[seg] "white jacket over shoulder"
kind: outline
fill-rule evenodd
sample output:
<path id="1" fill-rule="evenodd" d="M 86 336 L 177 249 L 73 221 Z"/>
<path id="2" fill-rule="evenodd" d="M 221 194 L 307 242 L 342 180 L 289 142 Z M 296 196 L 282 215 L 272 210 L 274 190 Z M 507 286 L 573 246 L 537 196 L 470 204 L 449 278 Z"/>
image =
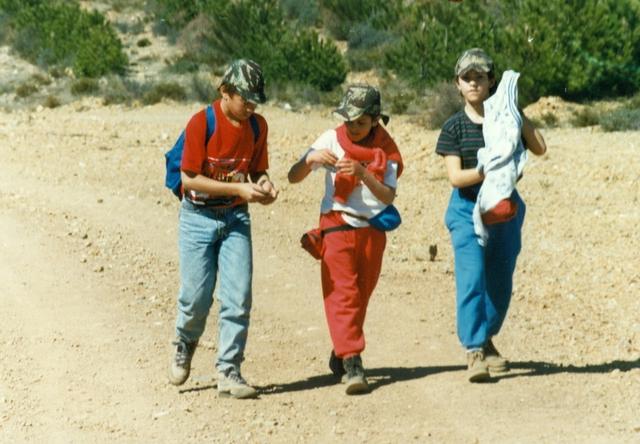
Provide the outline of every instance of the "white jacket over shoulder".
<path id="1" fill-rule="evenodd" d="M 485 147 L 478 150 L 478 168 L 483 170 L 485 178 L 479 192 L 473 214 L 474 228 L 480 244 L 485 246 L 488 234 L 487 230 L 482 221 L 481 215 L 492 209 L 502 200 L 510 197 L 515 188 L 517 178 L 521 175 L 527 159 L 527 153 L 522 142 L 522 128 L 523 120 L 517 106 L 518 99 L 517 82 L 520 74 L 511 70 L 504 72 L 496 92 L 484 102 L 484 114 L 483 132 Z"/>

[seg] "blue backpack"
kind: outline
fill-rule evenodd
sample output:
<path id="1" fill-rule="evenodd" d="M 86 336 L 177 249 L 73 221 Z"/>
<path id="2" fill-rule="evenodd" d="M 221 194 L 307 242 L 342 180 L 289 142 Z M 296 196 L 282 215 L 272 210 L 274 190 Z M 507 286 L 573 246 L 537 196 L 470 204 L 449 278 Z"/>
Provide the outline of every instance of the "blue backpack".
<path id="1" fill-rule="evenodd" d="M 184 146 L 185 135 L 185 131 L 183 130 L 174 145 L 169 151 L 165 153 L 166 167 L 165 186 L 171 190 L 178 199 L 182 199 L 181 164 Z M 215 113 L 211 105 L 206 106 L 206 127 L 205 148 L 208 143 L 215 130 L 216 122 L 215 117 Z M 256 116 L 252 114 L 249 119 L 250 124 L 254 135 L 254 143 L 256 143 L 260 134 L 259 127 Z"/>

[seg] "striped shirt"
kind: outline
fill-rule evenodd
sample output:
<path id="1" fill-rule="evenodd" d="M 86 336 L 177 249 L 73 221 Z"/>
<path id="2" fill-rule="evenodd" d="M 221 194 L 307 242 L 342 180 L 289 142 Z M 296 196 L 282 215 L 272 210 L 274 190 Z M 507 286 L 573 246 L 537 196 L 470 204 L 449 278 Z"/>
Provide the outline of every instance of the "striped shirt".
<path id="1" fill-rule="evenodd" d="M 477 124 L 471 121 L 464 111 L 460 111 L 447 120 L 443 126 L 436 145 L 436 153 L 443 156 L 454 155 L 461 158 L 462 169 L 470 169 L 477 167 L 477 150 L 485 146 L 482 128 L 482 124 Z"/>

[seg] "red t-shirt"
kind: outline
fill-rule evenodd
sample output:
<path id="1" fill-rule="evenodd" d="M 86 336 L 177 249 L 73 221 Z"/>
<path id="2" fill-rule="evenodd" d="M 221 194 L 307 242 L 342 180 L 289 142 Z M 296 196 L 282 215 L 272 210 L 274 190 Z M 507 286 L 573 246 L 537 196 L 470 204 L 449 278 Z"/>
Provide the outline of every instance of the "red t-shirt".
<path id="1" fill-rule="evenodd" d="M 234 126 L 223 113 L 220 106 L 220 99 L 213 103 L 216 122 L 215 130 L 206 147 L 204 145 L 206 134 L 206 112 L 203 110 L 195 114 L 188 123 L 186 129 L 183 155 L 181 165 L 181 170 L 203 175 L 212 179 L 225 182 L 247 182 L 250 173 L 262 172 L 268 170 L 268 162 L 267 139 L 268 127 L 265 119 L 260 114 L 255 114 L 259 129 L 259 137 L 254 144 L 254 132 L 249 121 L 242 121 L 240 127 Z M 224 207 L 238 205 L 246 202 L 242 199 L 234 196 L 211 196 L 207 194 L 190 190 L 185 190 L 185 197 L 196 203 Z"/>

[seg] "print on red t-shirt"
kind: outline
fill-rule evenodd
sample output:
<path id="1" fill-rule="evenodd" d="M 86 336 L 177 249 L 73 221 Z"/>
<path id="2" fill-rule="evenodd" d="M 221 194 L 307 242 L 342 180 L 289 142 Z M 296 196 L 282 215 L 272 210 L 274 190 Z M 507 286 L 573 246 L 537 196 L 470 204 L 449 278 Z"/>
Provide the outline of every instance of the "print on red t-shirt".
<path id="1" fill-rule="evenodd" d="M 181 166 L 182 170 L 200 174 L 215 180 L 225 182 L 247 182 L 249 174 L 268 170 L 267 135 L 268 129 L 265 119 L 259 114 L 255 114 L 260 130 L 258 140 L 254 142 L 254 133 L 248 121 L 242 121 L 240 127 L 234 126 L 223 113 L 220 107 L 220 99 L 213 103 L 216 120 L 216 128 L 207 146 L 204 146 L 206 127 L 206 116 L 204 110 L 194 115 L 187 126 L 184 151 Z M 230 206 L 245 203 L 242 199 L 232 196 L 211 196 L 205 193 L 186 190 L 185 197 L 197 204 L 204 204 L 214 206 Z"/>

